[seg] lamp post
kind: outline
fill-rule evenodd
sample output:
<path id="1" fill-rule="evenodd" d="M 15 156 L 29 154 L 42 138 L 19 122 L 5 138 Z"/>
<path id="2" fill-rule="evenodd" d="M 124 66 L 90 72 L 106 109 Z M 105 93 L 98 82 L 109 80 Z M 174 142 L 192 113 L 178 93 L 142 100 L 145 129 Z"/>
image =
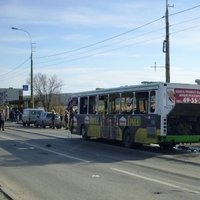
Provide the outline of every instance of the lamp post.
<path id="1" fill-rule="evenodd" d="M 18 28 L 14 27 L 11 28 L 14 30 L 16 30 L 25 32 L 28 36 L 30 40 L 31 56 L 30 54 L 31 64 L 31 103 L 33 109 L 34 107 L 34 102 L 33 87 L 33 57 L 32 44 L 32 40 L 31 36 L 29 32 L 23 29 Z"/>

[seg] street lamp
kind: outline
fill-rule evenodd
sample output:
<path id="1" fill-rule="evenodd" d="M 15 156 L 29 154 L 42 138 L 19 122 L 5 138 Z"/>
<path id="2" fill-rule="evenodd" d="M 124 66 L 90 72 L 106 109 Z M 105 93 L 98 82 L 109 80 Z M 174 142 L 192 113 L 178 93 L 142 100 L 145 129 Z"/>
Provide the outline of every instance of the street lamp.
<path id="1" fill-rule="evenodd" d="M 33 57 L 32 44 L 32 40 L 31 36 L 29 32 L 23 29 L 18 28 L 14 27 L 11 28 L 14 30 L 16 30 L 25 32 L 28 36 L 30 40 L 31 56 L 30 54 L 31 64 L 31 98 L 32 108 L 34 108 L 34 102 L 33 87 Z"/>

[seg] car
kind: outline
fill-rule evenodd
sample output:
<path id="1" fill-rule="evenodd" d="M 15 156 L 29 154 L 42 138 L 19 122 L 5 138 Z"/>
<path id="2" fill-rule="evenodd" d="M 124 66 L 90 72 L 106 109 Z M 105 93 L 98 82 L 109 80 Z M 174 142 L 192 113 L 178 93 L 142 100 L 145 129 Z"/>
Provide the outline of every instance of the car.
<path id="1" fill-rule="evenodd" d="M 50 127 L 51 129 L 52 125 L 52 112 L 42 112 L 38 118 L 35 122 L 35 126 L 37 127 L 41 127 L 46 128 L 46 126 Z M 55 127 L 57 128 L 61 128 L 61 120 L 60 115 L 56 113 L 55 116 Z"/>
<path id="2" fill-rule="evenodd" d="M 25 125 L 30 126 L 30 124 L 35 124 L 35 122 L 40 114 L 44 111 L 43 109 L 27 108 L 23 110 L 22 117 L 22 123 L 24 127 Z"/>

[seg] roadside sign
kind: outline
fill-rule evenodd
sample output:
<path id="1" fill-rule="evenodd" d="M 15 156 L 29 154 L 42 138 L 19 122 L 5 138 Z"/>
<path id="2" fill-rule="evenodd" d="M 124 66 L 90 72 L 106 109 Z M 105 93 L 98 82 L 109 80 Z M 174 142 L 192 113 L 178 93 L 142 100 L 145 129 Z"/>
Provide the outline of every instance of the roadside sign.
<path id="1" fill-rule="evenodd" d="M 28 91 L 28 85 L 23 85 L 23 91 Z"/>

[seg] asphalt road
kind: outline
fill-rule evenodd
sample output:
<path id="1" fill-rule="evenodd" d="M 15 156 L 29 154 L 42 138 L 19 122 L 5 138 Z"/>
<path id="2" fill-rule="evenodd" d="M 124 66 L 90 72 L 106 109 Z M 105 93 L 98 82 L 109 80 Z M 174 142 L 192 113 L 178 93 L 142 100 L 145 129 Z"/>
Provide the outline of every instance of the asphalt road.
<path id="1" fill-rule="evenodd" d="M 29 128 L 20 126 L 17 127 L 9 125 L 4 132 L 0 132 L 0 183 L 2 190 L 15 200 L 90 200 L 142 200 L 146 199 L 151 200 L 159 199 L 166 200 L 170 199 L 183 200 L 190 199 L 195 200 L 200 199 L 200 153 L 161 152 L 156 149 L 143 149 L 141 150 L 127 149 L 117 144 L 111 144 L 93 141 L 84 141 L 79 136 L 71 135 L 64 129 L 37 129 L 33 127 Z"/>

